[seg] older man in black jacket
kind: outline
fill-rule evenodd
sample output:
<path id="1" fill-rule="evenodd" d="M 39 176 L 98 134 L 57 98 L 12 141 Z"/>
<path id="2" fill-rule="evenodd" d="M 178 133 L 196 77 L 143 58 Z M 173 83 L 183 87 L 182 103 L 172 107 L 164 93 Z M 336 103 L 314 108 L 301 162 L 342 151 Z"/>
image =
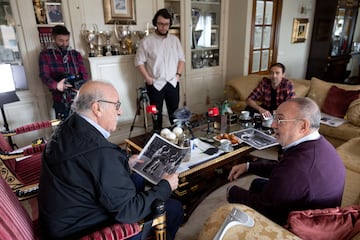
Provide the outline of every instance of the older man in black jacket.
<path id="1" fill-rule="evenodd" d="M 59 126 L 54 133 L 47 145 L 43 157 L 43 162 L 40 183 L 39 201 L 40 223 L 43 239 L 73 239 L 95 230 L 95 229 L 114 222 L 134 223 L 144 218 L 151 213 L 151 205 L 157 199 L 166 201 L 167 221 L 167 230 L 173 239 L 183 217 L 182 205 L 177 201 L 169 198 L 178 185 L 178 173 L 164 175 L 162 180 L 152 188 L 146 191 L 138 191 L 130 170 L 129 165 L 139 160 L 135 155 L 129 159 L 127 153 L 114 144 L 110 143 L 107 139 L 116 128 L 117 119 L 121 112 L 119 96 L 115 88 L 110 83 L 91 81 L 81 87 L 73 105 L 74 113 Z"/>

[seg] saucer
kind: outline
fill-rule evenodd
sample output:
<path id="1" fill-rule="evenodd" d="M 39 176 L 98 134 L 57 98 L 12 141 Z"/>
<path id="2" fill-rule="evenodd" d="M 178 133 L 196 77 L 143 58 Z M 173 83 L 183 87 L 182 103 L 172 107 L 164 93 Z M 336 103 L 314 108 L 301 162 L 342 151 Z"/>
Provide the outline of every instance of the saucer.
<path id="1" fill-rule="evenodd" d="M 244 118 L 240 116 L 240 118 L 239 119 L 243 121 L 248 121 L 252 119 L 252 117 L 250 116 L 246 118 Z"/>

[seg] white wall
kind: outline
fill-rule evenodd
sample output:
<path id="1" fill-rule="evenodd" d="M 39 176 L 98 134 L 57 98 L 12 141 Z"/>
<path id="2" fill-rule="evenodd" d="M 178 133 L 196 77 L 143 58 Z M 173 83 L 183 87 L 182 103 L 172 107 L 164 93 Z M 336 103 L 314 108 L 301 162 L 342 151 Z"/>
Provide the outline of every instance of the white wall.
<path id="1" fill-rule="evenodd" d="M 310 41 L 311 37 L 313 22 L 313 17 L 315 10 L 315 0 L 311 1 L 284 0 L 281 18 L 280 32 L 279 45 L 278 58 L 278 62 L 282 62 L 286 67 L 286 73 L 288 77 L 298 78 L 302 79 L 305 78 L 307 67 L 307 62 L 310 45 Z M 308 37 L 304 43 L 291 43 L 292 30 L 294 18 L 309 18 L 309 26 Z M 310 7 L 310 5 L 312 9 L 303 14 L 299 13 L 299 7 L 299 2 L 306 3 L 306 6 Z"/>
<path id="2" fill-rule="evenodd" d="M 312 22 L 315 6 L 315 0 L 283 0 L 282 14 L 281 17 L 278 56 L 277 61 L 284 63 L 287 69 L 286 72 L 288 77 L 297 78 L 305 78 L 307 63 L 307 58 L 310 45 L 310 41 L 312 29 Z M 235 0 L 230 0 L 230 13 L 229 19 L 230 27 L 228 41 L 228 63 L 226 76 L 227 80 L 237 76 L 248 74 L 249 51 L 250 31 L 252 12 L 252 0 L 241 1 Z M 295 18 L 309 18 L 309 30 L 308 39 L 303 43 L 291 43 L 291 39 L 293 20 Z M 303 3 L 310 9 L 304 14 L 299 13 L 299 3 Z"/>

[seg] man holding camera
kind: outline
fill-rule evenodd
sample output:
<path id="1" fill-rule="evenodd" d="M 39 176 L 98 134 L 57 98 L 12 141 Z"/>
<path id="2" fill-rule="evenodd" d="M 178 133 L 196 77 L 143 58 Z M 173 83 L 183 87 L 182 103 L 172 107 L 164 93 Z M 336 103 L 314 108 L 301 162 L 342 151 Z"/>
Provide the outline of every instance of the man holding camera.
<path id="1" fill-rule="evenodd" d="M 73 100 L 77 91 L 84 82 L 88 80 L 88 74 L 83 62 L 81 54 L 69 46 L 70 33 L 65 26 L 57 25 L 52 28 L 53 43 L 43 50 L 41 52 L 39 58 L 39 69 L 40 73 L 39 75 L 44 84 L 48 87 L 52 94 L 53 98 L 53 105 L 57 119 L 65 119 L 69 114 Z"/>

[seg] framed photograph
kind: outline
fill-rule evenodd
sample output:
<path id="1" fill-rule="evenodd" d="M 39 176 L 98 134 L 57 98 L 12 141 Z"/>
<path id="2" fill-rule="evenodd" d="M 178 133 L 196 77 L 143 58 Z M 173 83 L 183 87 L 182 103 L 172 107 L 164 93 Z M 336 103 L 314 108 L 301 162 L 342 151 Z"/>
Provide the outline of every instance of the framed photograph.
<path id="1" fill-rule="evenodd" d="M 210 16 L 211 20 L 211 25 L 216 25 L 217 23 L 216 16 L 216 12 L 210 12 L 209 11 L 208 16 Z"/>
<path id="2" fill-rule="evenodd" d="M 174 26 L 179 26 L 181 22 L 180 15 L 181 14 L 174 14 L 173 17 L 173 26 L 176 25 Z"/>
<path id="3" fill-rule="evenodd" d="M 295 18 L 293 24 L 293 31 L 291 41 L 293 43 L 300 43 L 305 42 L 306 39 L 308 34 L 309 23 L 309 19 L 303 18 Z"/>
<path id="4" fill-rule="evenodd" d="M 52 24 L 56 25 L 57 24 L 64 24 L 62 10 L 61 3 L 59 3 L 45 2 L 45 7 L 47 22 L 48 24 Z"/>
<path id="5" fill-rule="evenodd" d="M 107 24 L 111 24 L 116 23 L 129 25 L 130 24 L 136 24 L 135 7 L 135 0 L 103 0 L 104 16 L 106 25 Z"/>
<path id="6" fill-rule="evenodd" d="M 210 41 L 211 47 L 217 47 L 218 45 L 218 31 L 216 29 L 212 29 L 214 30 L 211 30 L 211 37 Z"/>

